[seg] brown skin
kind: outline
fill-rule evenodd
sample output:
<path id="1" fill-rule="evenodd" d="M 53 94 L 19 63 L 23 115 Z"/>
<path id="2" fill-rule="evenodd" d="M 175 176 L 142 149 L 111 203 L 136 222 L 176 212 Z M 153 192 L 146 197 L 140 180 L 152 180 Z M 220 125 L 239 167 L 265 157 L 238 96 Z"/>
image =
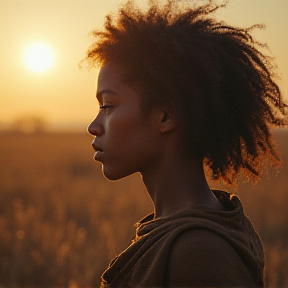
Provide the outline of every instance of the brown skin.
<path id="1" fill-rule="evenodd" d="M 97 98 L 100 105 L 100 111 L 95 119 L 88 127 L 89 133 L 96 136 L 93 143 L 103 150 L 96 155 L 96 160 L 102 163 L 104 176 L 111 180 L 116 180 L 140 171 L 144 183 L 155 207 L 155 217 L 165 217 L 200 204 L 216 209 L 223 209 L 222 204 L 215 198 L 208 185 L 203 170 L 202 161 L 197 161 L 189 157 L 181 140 L 183 131 L 173 109 L 165 106 L 152 108 L 150 114 L 144 118 L 140 104 L 141 99 L 139 94 L 129 86 L 121 82 L 118 70 L 112 65 L 105 65 L 101 70 L 98 80 Z"/>
<path id="2" fill-rule="evenodd" d="M 95 160 L 102 162 L 103 173 L 109 180 L 116 180 L 137 172 L 141 173 L 143 181 L 153 202 L 155 211 L 155 218 L 165 217 L 199 205 L 205 205 L 214 209 L 223 210 L 223 206 L 210 190 L 205 177 L 201 160 L 196 160 L 187 153 L 183 140 L 183 126 L 178 120 L 173 108 L 164 105 L 160 107 L 152 107 L 149 116 L 144 116 L 141 109 L 141 96 L 133 89 L 121 81 L 119 73 L 115 66 L 106 64 L 101 70 L 98 80 L 97 98 L 100 105 L 100 110 L 96 118 L 88 127 L 89 133 L 96 136 L 92 144 L 95 149 L 101 151 L 95 154 Z M 191 260 L 190 256 L 185 257 L 186 243 L 184 238 L 184 243 L 176 244 L 174 248 L 178 255 L 182 254 L 184 258 L 179 259 L 172 256 L 171 261 L 171 275 L 179 275 L 182 280 L 182 276 L 190 283 L 189 275 L 182 275 L 182 269 L 178 269 L 186 262 Z"/>

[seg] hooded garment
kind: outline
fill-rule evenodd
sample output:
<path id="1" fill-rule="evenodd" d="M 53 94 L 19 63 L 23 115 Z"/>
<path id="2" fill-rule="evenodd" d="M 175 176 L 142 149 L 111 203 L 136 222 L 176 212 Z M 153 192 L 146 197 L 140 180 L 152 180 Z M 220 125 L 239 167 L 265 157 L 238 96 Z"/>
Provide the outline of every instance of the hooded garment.
<path id="1" fill-rule="evenodd" d="M 154 214 L 151 214 L 135 224 L 136 228 L 136 233 L 131 245 L 111 262 L 102 275 L 101 280 L 101 287 L 117 288 L 122 287 L 136 288 L 141 287 L 169 287 L 167 276 L 167 268 L 172 247 L 176 239 L 185 232 L 195 229 L 204 229 L 216 234 L 225 240 L 237 253 L 250 273 L 256 287 L 264 287 L 263 280 L 264 256 L 262 245 L 258 235 L 255 231 L 250 220 L 243 214 L 243 208 L 239 198 L 235 195 L 214 189 L 214 194 L 225 208 L 225 211 L 215 210 L 203 205 L 198 206 L 164 218 L 154 219 Z M 190 287 L 194 287 L 192 282 Z"/>

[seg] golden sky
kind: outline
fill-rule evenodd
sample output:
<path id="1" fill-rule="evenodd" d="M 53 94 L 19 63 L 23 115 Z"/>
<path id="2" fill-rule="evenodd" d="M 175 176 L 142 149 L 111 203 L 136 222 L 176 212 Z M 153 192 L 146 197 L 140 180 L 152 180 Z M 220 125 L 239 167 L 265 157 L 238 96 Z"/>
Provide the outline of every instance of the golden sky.
<path id="1" fill-rule="evenodd" d="M 79 70 L 78 64 L 84 56 L 86 50 L 92 39 L 88 37 L 88 32 L 96 28 L 101 28 L 106 14 L 116 9 L 123 1 L 113 0 L 0 0 L 0 129 L 12 122 L 17 118 L 28 115 L 39 115 L 43 117 L 55 128 L 84 131 L 97 112 L 97 105 L 95 97 L 96 72 L 89 72 L 85 69 Z M 257 23 L 266 23 L 267 29 L 253 33 L 261 41 L 269 44 L 271 54 L 275 57 L 281 79 L 279 83 L 285 97 L 288 101 L 288 35 L 287 31 L 288 23 L 288 0 L 230 0 L 227 8 L 218 10 L 217 15 L 232 25 L 244 27 Z M 24 57 L 26 49 L 34 43 L 43 43 L 49 48 L 53 55 L 53 62 L 48 70 L 41 72 L 33 71 L 26 65 Z M 193 2 L 205 0 L 185 0 Z"/>

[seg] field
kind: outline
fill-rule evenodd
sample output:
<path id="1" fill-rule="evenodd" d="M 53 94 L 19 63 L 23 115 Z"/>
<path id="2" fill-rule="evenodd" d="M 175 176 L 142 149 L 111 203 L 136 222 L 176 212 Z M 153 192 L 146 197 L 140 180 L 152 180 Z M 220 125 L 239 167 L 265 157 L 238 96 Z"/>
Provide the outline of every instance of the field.
<path id="1" fill-rule="evenodd" d="M 63 287 L 76 288 L 99 287 L 99 276 L 110 260 L 130 243 L 134 231 L 133 224 L 152 210 L 152 206 L 138 174 L 119 181 L 109 182 L 101 175 L 101 166 L 92 159 L 93 152 L 91 146 L 92 137 L 85 134 L 53 134 L 49 133 L 28 135 L 7 133 L 0 135 L 0 159 L 1 163 L 0 178 L 0 287 L 58 288 Z M 278 174 L 271 172 L 269 178 L 266 174 L 257 185 L 240 183 L 236 190 L 244 205 L 246 213 L 251 219 L 263 240 L 266 256 L 266 277 L 267 287 L 288 287 L 288 170 L 288 131 L 277 131 L 276 135 L 285 164 Z"/>

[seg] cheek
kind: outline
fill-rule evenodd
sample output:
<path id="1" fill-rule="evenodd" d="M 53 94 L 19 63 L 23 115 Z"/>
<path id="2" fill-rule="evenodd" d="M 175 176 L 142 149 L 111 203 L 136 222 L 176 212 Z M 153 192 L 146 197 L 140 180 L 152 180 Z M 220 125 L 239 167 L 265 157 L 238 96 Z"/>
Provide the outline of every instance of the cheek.
<path id="1" fill-rule="evenodd" d="M 151 125 L 143 123 L 143 121 L 136 118 L 130 119 L 127 118 L 120 121 L 116 121 L 114 124 L 111 118 L 106 136 L 107 152 L 103 167 L 103 172 L 106 177 L 111 180 L 115 180 L 129 175 L 140 171 L 145 167 L 152 162 L 155 161 L 159 154 L 159 150 L 160 144 L 158 140 L 157 134 Z"/>
<path id="2" fill-rule="evenodd" d="M 131 137 L 136 133 L 141 132 L 141 131 L 145 125 L 145 120 L 143 120 L 139 114 L 138 110 L 133 112 L 132 108 L 127 107 L 127 109 L 122 109 L 112 114 L 107 119 L 105 125 L 105 129 L 107 138 L 113 138 L 115 141 L 120 142 Z"/>
<path id="3" fill-rule="evenodd" d="M 129 154 L 133 154 L 133 151 L 137 151 L 145 140 L 147 136 L 147 132 L 146 132 L 144 127 L 138 123 L 134 118 L 129 121 L 125 121 L 124 119 L 121 121 L 117 121 L 114 125 L 111 120 L 110 126 L 107 130 L 106 138 L 107 142 L 107 147 L 109 147 L 114 153 L 111 154 L 111 157 L 115 152 L 118 154 L 122 152 L 127 153 L 126 156 L 129 157 Z"/>

